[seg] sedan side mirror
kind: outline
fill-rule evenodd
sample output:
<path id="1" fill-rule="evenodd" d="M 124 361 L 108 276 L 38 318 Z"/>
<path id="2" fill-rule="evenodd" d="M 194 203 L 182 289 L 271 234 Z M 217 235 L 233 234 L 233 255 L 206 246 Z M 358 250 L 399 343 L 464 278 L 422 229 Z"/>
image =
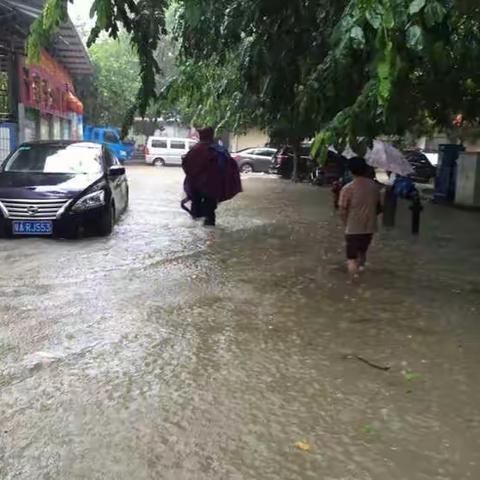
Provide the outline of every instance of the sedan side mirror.
<path id="1" fill-rule="evenodd" d="M 115 177 L 125 175 L 126 171 L 125 167 L 118 165 L 114 165 L 109 168 L 109 175 L 113 177 Z"/>

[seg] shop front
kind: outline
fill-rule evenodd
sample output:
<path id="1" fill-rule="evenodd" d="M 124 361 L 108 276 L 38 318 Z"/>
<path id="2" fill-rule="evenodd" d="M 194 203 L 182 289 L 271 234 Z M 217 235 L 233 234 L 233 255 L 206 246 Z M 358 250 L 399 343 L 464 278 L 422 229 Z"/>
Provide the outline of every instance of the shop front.
<path id="1" fill-rule="evenodd" d="M 83 138 L 83 105 L 75 94 L 72 77 L 60 64 L 45 51 L 41 51 L 41 59 L 35 64 L 28 64 L 25 60 L 20 62 L 19 68 L 20 90 L 19 119 L 19 141 L 70 139 L 78 140 Z"/>

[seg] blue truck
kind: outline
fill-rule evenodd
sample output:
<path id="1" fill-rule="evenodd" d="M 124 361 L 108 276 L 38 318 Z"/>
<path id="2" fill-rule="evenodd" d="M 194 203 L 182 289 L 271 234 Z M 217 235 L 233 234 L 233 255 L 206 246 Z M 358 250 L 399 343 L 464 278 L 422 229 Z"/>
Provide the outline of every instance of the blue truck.
<path id="1" fill-rule="evenodd" d="M 113 127 L 101 127 L 86 125 L 84 128 L 84 140 L 90 142 L 99 143 L 109 148 L 114 155 L 118 158 L 121 163 L 132 159 L 135 151 L 135 142 L 122 142 L 120 138 L 120 129 Z"/>

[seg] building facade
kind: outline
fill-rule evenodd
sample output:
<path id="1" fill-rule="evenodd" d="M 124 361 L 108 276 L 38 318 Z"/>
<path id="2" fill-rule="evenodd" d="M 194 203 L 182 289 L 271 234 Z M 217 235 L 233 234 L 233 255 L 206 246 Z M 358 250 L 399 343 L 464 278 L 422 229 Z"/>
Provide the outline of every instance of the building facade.
<path id="1" fill-rule="evenodd" d="M 0 161 L 19 143 L 25 141 L 56 139 L 83 139 L 83 106 L 75 93 L 74 80 L 76 76 L 92 74 L 92 67 L 85 48 L 70 20 L 63 24 L 51 41 L 48 50 L 41 50 L 39 59 L 34 63 L 29 63 L 26 57 L 26 45 L 30 28 L 41 12 L 45 0 L 1 0 L 0 5 Z"/>
<path id="2" fill-rule="evenodd" d="M 237 152 L 244 149 L 251 148 L 264 147 L 269 144 L 270 139 L 268 135 L 264 132 L 258 129 L 252 128 L 245 133 L 240 135 L 230 135 L 230 147 L 232 152 Z"/>

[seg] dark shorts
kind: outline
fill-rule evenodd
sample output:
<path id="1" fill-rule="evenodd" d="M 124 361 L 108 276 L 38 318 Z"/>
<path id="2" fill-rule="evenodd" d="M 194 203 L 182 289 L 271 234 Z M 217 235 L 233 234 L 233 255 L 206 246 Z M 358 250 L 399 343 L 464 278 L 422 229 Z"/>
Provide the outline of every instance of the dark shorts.
<path id="1" fill-rule="evenodd" d="M 360 254 L 366 254 L 368 250 L 372 240 L 374 234 L 346 234 L 346 249 L 347 259 L 352 260 L 357 259 Z"/>

